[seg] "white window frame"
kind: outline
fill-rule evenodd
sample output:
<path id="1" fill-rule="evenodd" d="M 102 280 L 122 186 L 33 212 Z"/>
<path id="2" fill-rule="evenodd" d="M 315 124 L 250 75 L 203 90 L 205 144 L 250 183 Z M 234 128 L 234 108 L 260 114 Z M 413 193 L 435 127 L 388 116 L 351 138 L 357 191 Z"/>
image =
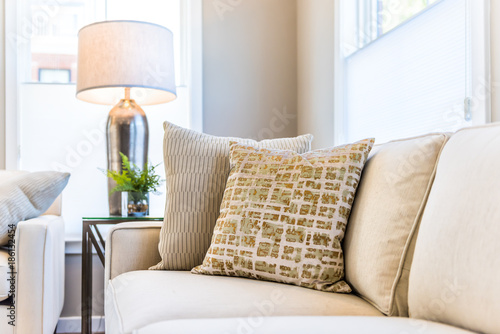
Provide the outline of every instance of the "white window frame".
<path id="1" fill-rule="evenodd" d="M 479 125 L 491 122 L 491 82 L 490 35 L 490 0 L 467 0 L 467 7 L 470 17 L 470 37 L 471 50 L 469 55 L 471 62 L 471 91 L 467 94 L 472 100 L 472 107 L 476 110 L 481 110 L 484 112 L 473 112 L 472 125 Z M 335 145 L 344 144 L 347 137 L 345 133 L 347 118 L 346 116 L 344 82 L 345 75 L 344 68 L 344 56 L 342 52 L 342 34 L 341 27 L 342 0 L 335 0 L 335 21 L 334 42 L 335 46 L 334 65 L 334 122 L 333 126 L 334 130 L 334 141 Z M 371 43 L 376 43 L 376 40 Z"/>
<path id="2" fill-rule="evenodd" d="M 0 101 L 4 101 L 0 103 L 0 133 L 5 133 L 6 129 L 5 122 L 5 112 L 6 108 L 5 97 L 5 91 L 6 87 L 5 82 L 5 76 L 0 76 Z M 6 68 L 5 63 L 5 19 L 0 26 L 0 73 L 5 73 Z M 6 140 L 5 135 L 0 135 L 0 169 L 5 169 L 5 146 Z M 5 11 L 5 2 L 1 0 L 0 5 L 0 12 L 2 16 Z"/>
<path id="3" fill-rule="evenodd" d="M 19 119 L 17 111 L 18 102 L 17 83 L 17 55 L 16 48 L 12 42 L 16 37 L 10 34 L 17 29 L 16 14 L 16 0 L 5 0 L 3 11 L 5 25 L 4 29 L 5 37 L 4 41 L 5 53 L 5 105 L 5 168 L 12 170 L 18 169 L 19 161 L 19 145 L 20 141 L 19 128 Z"/>
<path id="4" fill-rule="evenodd" d="M 5 148 L 5 169 L 15 170 L 19 169 L 20 151 L 20 116 L 18 112 L 19 105 L 17 88 L 18 84 L 17 67 L 18 49 L 8 41 L 13 39 L 12 32 L 17 30 L 17 0 L 6 0 L 2 2 L 3 8 L 2 13 L 5 24 L 0 31 L 4 37 L 5 52 L 0 57 L 0 61 L 5 69 L 5 76 L 0 83 L 1 92 L 5 94 L 5 104 L 0 110 L 4 114 L 5 120 L 4 127 L 0 124 L 5 130 L 5 146 L 0 139 L 0 146 Z M 181 30 L 181 58 L 186 59 L 181 69 L 182 79 L 179 86 L 189 88 L 189 124 L 191 129 L 202 132 L 203 130 L 202 50 L 202 0 L 181 0 L 181 25 L 186 28 Z M 0 167 L 2 167 L 2 159 L 0 159 Z"/>

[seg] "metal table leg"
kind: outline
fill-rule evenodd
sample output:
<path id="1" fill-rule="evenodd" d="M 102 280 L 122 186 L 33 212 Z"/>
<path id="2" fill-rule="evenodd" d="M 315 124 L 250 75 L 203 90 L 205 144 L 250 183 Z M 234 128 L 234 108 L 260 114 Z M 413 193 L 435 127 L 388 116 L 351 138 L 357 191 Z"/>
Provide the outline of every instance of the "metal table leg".
<path id="1" fill-rule="evenodd" d="M 92 330 L 92 243 L 90 239 L 90 230 L 88 223 L 83 222 L 83 226 L 82 249 L 82 307 L 81 311 L 82 315 L 82 334 L 91 334 Z"/>

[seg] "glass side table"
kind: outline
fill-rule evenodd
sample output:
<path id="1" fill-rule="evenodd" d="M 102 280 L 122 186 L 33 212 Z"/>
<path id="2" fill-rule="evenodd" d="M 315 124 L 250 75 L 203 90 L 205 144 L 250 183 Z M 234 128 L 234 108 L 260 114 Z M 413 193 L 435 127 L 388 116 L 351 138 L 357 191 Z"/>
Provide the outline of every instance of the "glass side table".
<path id="1" fill-rule="evenodd" d="M 81 313 L 82 317 L 81 328 L 83 334 L 88 334 L 92 333 L 92 250 L 94 247 L 103 267 L 105 263 L 105 241 L 99 229 L 99 225 L 112 225 L 126 222 L 153 221 L 163 221 L 163 217 L 117 217 L 82 217 L 82 224 L 82 296 Z"/>

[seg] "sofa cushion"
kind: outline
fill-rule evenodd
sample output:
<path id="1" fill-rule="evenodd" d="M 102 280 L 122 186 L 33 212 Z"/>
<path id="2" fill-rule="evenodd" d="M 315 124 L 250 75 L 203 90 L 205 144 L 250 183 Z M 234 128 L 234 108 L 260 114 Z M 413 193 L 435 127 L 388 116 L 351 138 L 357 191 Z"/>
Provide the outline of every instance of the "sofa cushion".
<path id="1" fill-rule="evenodd" d="M 335 294 L 284 284 L 232 277 L 195 275 L 185 271 L 135 271 L 120 275 L 109 282 L 106 293 L 106 333 L 130 333 L 134 330 L 159 321 L 183 319 L 238 317 L 246 317 L 256 312 L 266 316 L 349 315 L 382 316 L 379 311 L 361 298 L 350 294 Z"/>
<path id="2" fill-rule="evenodd" d="M 291 151 L 260 149 L 251 146 L 232 143 L 230 159 L 232 167 L 221 206 L 221 212 L 215 228 L 212 243 L 202 264 L 191 271 L 195 273 L 246 277 L 292 284 L 324 291 L 350 293 L 351 289 L 344 281 L 344 265 L 341 245 L 350 211 L 364 164 L 374 143 L 374 139 L 367 139 L 351 144 L 299 154 Z"/>
<path id="3" fill-rule="evenodd" d="M 163 260 L 151 269 L 165 270 L 190 270 L 201 263 L 210 245 L 213 229 L 217 219 L 225 186 L 230 169 L 229 160 L 229 141 L 235 141 L 264 148 L 287 149 L 302 153 L 310 150 L 312 135 L 305 135 L 294 138 L 286 138 L 258 141 L 247 139 L 213 136 L 182 128 L 170 123 L 164 122 L 164 161 L 166 177 L 166 195 L 165 218 L 160 235 L 159 252 Z"/>
<path id="4" fill-rule="evenodd" d="M 347 228 L 343 246 L 345 254 L 346 279 L 349 285 L 360 295 L 387 315 L 408 316 L 407 298 L 408 280 L 412 257 L 413 243 L 424 206 L 432 183 L 439 154 L 449 137 L 444 134 L 431 134 L 424 136 L 395 141 L 374 147 L 364 169 Z"/>
<path id="5" fill-rule="evenodd" d="M 183 320 L 164 321 L 146 326 L 134 332 L 134 334 L 194 334 L 201 333 L 208 334 L 231 333 L 274 334 L 278 333 L 297 334 L 311 333 L 318 334 L 416 334 L 429 333 L 452 334 L 474 334 L 471 332 L 441 324 L 427 321 L 404 318 L 372 317 L 353 317 L 333 316 L 311 317 L 264 317 L 257 313 L 244 317 L 234 318 Z"/>
<path id="6" fill-rule="evenodd" d="M 8 232 L 12 230 L 12 225 L 17 225 L 20 221 L 37 217 L 46 211 L 53 203 L 65 187 L 67 185 L 70 174 L 51 171 L 43 172 L 22 173 L 14 176 L 0 183 L 0 245 L 6 245 L 12 237 Z"/>
<path id="7" fill-rule="evenodd" d="M 10 281 L 7 280 L 11 277 L 10 276 L 9 272 L 12 272 L 10 271 L 8 258 L 9 260 L 9 254 L 7 249 L 0 249 L 0 301 L 6 300 L 9 296 L 10 286 Z"/>
<path id="8" fill-rule="evenodd" d="M 434 183 L 423 215 L 415 250 L 409 284 L 409 308 L 411 316 L 445 323 L 484 333 L 500 333 L 500 186 L 500 123 L 461 130 L 454 134 L 446 145 L 441 154 Z"/>

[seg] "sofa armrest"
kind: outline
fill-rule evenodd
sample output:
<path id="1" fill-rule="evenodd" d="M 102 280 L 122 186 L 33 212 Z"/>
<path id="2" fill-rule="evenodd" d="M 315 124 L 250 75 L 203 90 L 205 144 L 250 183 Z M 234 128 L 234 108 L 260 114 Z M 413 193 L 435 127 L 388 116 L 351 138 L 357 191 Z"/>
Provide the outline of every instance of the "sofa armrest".
<path id="1" fill-rule="evenodd" d="M 107 282 L 117 276 L 123 273 L 136 270 L 145 270 L 161 261 L 161 258 L 158 250 L 159 236 L 162 222 L 132 222 L 130 223 L 123 223 L 115 225 L 109 232 L 106 241 L 106 247 L 105 254 L 106 258 L 105 269 L 105 286 L 107 286 Z"/>
<path id="2" fill-rule="evenodd" d="M 46 212 L 41 215 L 50 215 L 61 216 L 62 210 L 62 194 L 60 194 L 54 201 L 51 205 L 47 210 Z"/>
<path id="3" fill-rule="evenodd" d="M 64 222 L 60 216 L 47 215 L 25 221 L 19 222 L 15 234 L 16 289 L 15 295 L 16 315 L 16 334 L 39 333 L 53 333 L 62 310 L 64 301 L 64 267 L 65 261 Z"/>

